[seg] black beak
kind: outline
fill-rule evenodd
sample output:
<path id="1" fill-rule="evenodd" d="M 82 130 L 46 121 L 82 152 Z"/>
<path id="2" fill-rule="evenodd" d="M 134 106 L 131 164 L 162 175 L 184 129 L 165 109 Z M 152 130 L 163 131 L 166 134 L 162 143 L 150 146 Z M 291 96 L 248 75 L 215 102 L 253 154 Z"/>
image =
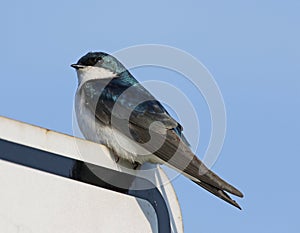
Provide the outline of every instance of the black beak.
<path id="1" fill-rule="evenodd" d="M 84 68 L 86 66 L 77 64 L 72 64 L 71 67 L 77 70 L 81 68 Z"/>

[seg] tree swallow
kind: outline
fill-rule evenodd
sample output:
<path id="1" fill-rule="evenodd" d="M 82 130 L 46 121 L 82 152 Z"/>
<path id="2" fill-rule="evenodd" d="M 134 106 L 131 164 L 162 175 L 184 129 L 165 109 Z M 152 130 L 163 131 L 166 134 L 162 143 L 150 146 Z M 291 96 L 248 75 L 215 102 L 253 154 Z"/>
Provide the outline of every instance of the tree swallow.
<path id="1" fill-rule="evenodd" d="M 213 194 L 240 209 L 240 206 L 226 193 L 230 193 L 239 197 L 243 197 L 243 194 L 237 189 L 222 179 L 206 167 L 194 154 L 191 150 L 187 141 L 182 132 L 183 128 L 179 123 L 172 118 L 160 102 L 155 99 L 130 73 L 115 57 L 103 52 L 90 52 L 79 59 L 77 63 L 70 66 L 76 69 L 78 78 L 78 86 L 75 98 L 75 107 L 76 115 L 79 127 L 84 137 L 88 140 L 106 145 L 113 153 L 116 157 L 128 160 L 133 163 L 142 164 L 146 162 L 165 164 L 181 172 L 187 177 L 200 186 Z"/>

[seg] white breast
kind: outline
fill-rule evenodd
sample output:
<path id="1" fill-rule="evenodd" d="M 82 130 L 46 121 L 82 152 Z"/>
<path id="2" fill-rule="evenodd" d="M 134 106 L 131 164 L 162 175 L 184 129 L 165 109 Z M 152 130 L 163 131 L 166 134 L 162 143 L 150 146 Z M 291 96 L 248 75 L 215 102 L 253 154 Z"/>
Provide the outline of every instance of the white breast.
<path id="1" fill-rule="evenodd" d="M 80 96 L 80 89 L 78 89 L 76 94 L 75 101 L 75 108 L 77 120 L 80 129 L 85 138 L 88 140 L 105 145 L 112 150 L 115 154 L 124 159 L 134 162 L 144 163 L 145 162 L 161 162 L 157 161 L 156 157 L 151 154 L 144 149 L 135 142 L 130 139 L 121 133 L 117 130 L 109 126 L 105 125 L 100 121 L 96 119 L 94 115 L 88 107 L 85 100 L 84 96 Z"/>

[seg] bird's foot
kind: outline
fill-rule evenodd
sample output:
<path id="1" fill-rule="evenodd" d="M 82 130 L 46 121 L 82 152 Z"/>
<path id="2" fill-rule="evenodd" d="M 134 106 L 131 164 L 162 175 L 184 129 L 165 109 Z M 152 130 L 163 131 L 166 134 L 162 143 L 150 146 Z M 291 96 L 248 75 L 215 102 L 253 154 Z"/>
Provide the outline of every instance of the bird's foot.
<path id="1" fill-rule="evenodd" d="M 118 163 L 120 159 L 120 158 L 114 151 L 110 151 L 113 153 L 111 153 L 113 156 L 116 163 Z"/>
<path id="2" fill-rule="evenodd" d="M 116 163 L 118 163 L 120 159 L 120 157 L 114 153 L 114 158 Z"/>
<path id="3" fill-rule="evenodd" d="M 137 162 L 134 162 L 133 165 L 133 169 L 136 170 L 141 164 Z"/>

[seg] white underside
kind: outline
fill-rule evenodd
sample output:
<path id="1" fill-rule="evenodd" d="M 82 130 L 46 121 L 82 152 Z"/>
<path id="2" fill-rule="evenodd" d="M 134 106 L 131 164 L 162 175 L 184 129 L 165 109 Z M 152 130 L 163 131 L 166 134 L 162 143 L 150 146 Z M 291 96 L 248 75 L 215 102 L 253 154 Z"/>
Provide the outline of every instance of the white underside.
<path id="1" fill-rule="evenodd" d="M 131 162 L 137 162 L 141 164 L 145 162 L 161 163 L 161 161 L 158 161 L 157 157 L 152 154 L 143 148 L 135 142 L 115 129 L 109 126 L 104 125 L 104 124 L 95 118 L 94 114 L 89 110 L 85 104 L 85 99 L 76 94 L 75 108 L 77 120 L 80 129 L 84 137 L 88 140 L 105 145 L 116 155 Z"/>
<path id="2" fill-rule="evenodd" d="M 105 145 L 117 156 L 132 162 L 137 162 L 141 164 L 145 162 L 161 163 L 158 158 L 144 149 L 139 145 L 135 142 L 121 133 L 117 130 L 109 126 L 104 125 L 101 121 L 97 120 L 91 110 L 87 107 L 86 102 L 84 96 L 80 96 L 80 89 L 83 83 L 89 80 L 102 78 L 106 78 L 115 77 L 111 75 L 114 74 L 113 73 L 102 68 L 94 67 L 89 67 L 82 69 L 78 70 L 78 78 L 80 84 L 77 90 L 75 100 L 75 108 L 77 120 L 80 129 L 84 137 L 88 140 Z"/>

